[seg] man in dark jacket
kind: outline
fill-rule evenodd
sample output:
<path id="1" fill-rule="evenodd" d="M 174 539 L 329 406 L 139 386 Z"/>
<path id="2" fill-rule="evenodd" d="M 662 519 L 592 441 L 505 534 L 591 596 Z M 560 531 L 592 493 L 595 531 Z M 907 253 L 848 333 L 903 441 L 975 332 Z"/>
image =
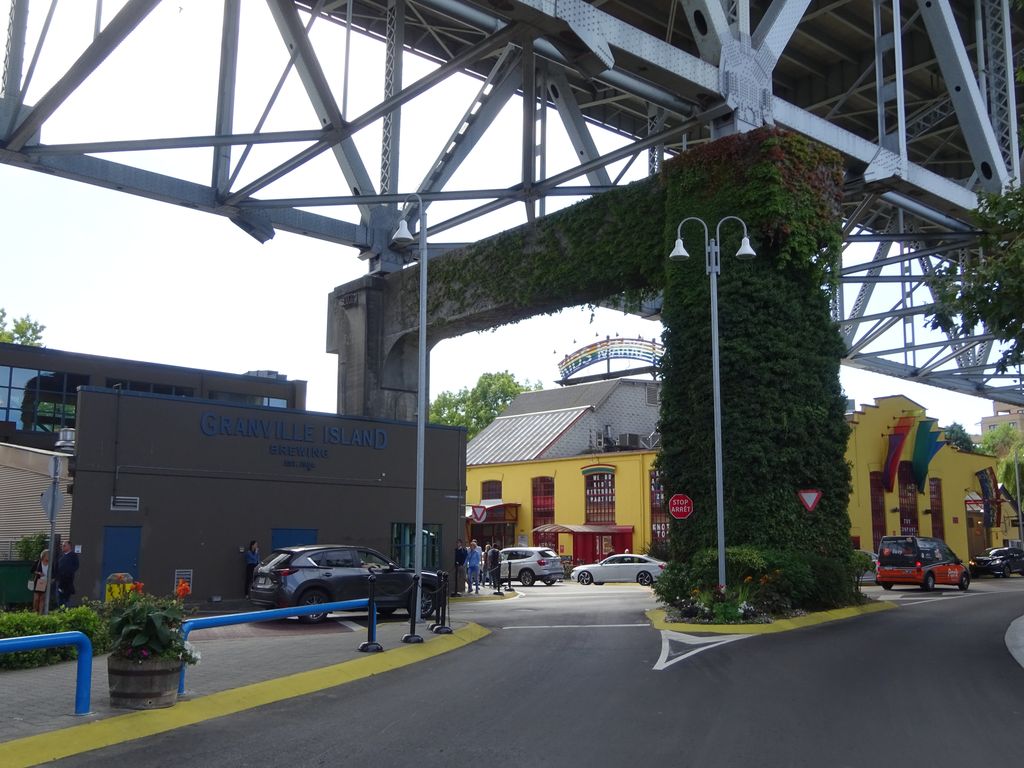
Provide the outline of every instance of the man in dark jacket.
<path id="1" fill-rule="evenodd" d="M 461 539 L 457 539 L 455 553 L 455 578 L 451 586 L 452 591 L 450 596 L 461 596 L 460 590 L 466 583 L 466 562 L 468 553 Z"/>
<path id="2" fill-rule="evenodd" d="M 71 596 L 75 593 L 74 581 L 76 572 L 79 568 L 79 558 L 70 541 L 65 541 L 62 546 L 62 553 L 57 561 L 56 576 L 58 607 L 68 607 Z"/>

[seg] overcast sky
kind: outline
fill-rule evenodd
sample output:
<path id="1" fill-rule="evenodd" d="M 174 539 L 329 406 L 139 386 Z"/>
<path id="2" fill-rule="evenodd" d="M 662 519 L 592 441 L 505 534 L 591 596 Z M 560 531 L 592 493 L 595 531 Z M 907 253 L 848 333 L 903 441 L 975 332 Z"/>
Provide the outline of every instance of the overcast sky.
<path id="1" fill-rule="evenodd" d="M 320 411 L 335 411 L 337 358 L 324 352 L 328 293 L 367 271 L 354 250 L 282 232 L 262 246 L 225 219 L 0 164 L 0 304 L 12 318 L 28 313 L 45 325 L 44 344 L 56 349 L 234 372 L 269 368 L 309 382 L 308 407 Z M 220 3 L 182 0 L 158 6 L 126 47 L 116 53 L 58 113 L 43 132 L 43 142 L 212 134 Z M 661 325 L 617 312 L 576 307 L 553 315 L 440 343 L 431 353 L 431 394 L 473 386 L 482 373 L 509 370 L 521 381 L 539 381 L 547 387 L 558 378 L 557 362 L 580 346 L 606 336 L 660 338 Z M 285 51 L 272 28 L 265 4 L 246 4 L 243 12 L 237 132 L 252 131 L 285 61 Z M 413 190 L 453 126 L 437 124 L 436 115 L 460 113 L 478 86 L 454 77 L 444 91 L 412 102 L 403 112 L 403 155 L 399 189 Z M 842 381 L 848 395 L 861 404 L 886 395 L 903 394 L 923 405 L 942 425 L 957 421 L 973 432 L 992 409 L 989 401 L 843 368 Z M 520 159 L 506 147 L 517 146 L 522 113 L 514 101 L 451 184 L 450 188 L 501 187 L 517 181 Z M 27 102 L 32 103 L 88 42 L 92 27 L 92 3 L 59 4 L 52 32 L 34 75 Z M 349 92 L 349 115 L 357 115 L 379 95 L 381 46 L 353 35 L 353 57 L 360 71 Z M 261 195 L 344 194 L 329 153 L 301 173 Z M 209 181 L 209 154 L 191 150 L 110 159 Z M 264 130 L 315 127 L 314 116 L 293 76 Z M 444 240 L 473 240 L 522 222 L 521 205 L 443 235 Z M 551 116 L 549 174 L 575 161 L 555 116 Z M 379 173 L 379 123 L 356 137 L 372 179 Z M 340 94 L 343 31 L 317 23 L 318 40 L 338 46 L 338 71 L 330 73 Z M 442 220 L 470 205 L 434 203 L 428 211 L 432 221 Z M 247 172 L 254 176 L 276 157 L 269 149 L 262 157 L 255 152 Z M 29 45 L 34 45 L 45 5 L 33 3 Z M 417 79 L 426 65 L 406 56 L 406 81 Z M 430 98 L 452 99 L 460 108 L 431 111 Z M 618 145 L 614 137 L 597 135 L 602 150 Z M 626 176 L 633 179 L 647 167 L 643 157 Z M 0 0 L 0 19 L 8 19 L 8 1 Z M 356 223 L 358 214 L 350 208 L 343 217 Z M 108 19 L 118 4 L 102 4 Z"/>

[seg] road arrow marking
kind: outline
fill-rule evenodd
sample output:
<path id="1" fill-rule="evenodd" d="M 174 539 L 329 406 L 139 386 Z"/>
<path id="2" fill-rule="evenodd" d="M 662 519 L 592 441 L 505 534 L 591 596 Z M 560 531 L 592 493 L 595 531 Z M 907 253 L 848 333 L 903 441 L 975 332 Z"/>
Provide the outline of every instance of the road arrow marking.
<path id="1" fill-rule="evenodd" d="M 664 670 L 669 666 L 711 648 L 754 636 L 749 634 L 722 636 L 696 636 L 662 629 L 662 650 L 658 661 L 652 668 L 657 671 Z M 686 652 L 673 652 L 672 647 L 673 643 L 689 646 L 700 646 Z"/>

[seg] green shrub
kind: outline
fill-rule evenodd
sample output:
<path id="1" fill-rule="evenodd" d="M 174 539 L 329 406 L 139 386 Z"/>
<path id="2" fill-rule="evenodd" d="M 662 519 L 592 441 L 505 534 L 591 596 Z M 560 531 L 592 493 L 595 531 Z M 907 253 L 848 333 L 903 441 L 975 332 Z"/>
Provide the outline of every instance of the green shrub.
<path id="1" fill-rule="evenodd" d="M 15 549 L 17 554 L 18 559 L 33 561 L 37 560 L 43 550 L 48 548 L 49 539 L 48 534 L 44 532 L 34 534 L 22 537 L 15 545 Z"/>
<path id="2" fill-rule="evenodd" d="M 834 558 L 797 551 L 763 550 L 749 546 L 726 548 L 727 591 L 718 590 L 718 566 L 716 549 L 701 550 L 686 565 L 671 561 L 653 588 L 660 602 L 678 609 L 685 616 L 728 623 L 740 619 L 734 614 L 745 604 L 752 606 L 756 614 L 772 616 L 784 615 L 795 609 L 820 610 L 858 603 L 854 574 L 854 560 L 850 558 Z"/>
<path id="3" fill-rule="evenodd" d="M 69 631 L 82 631 L 91 641 L 94 655 L 105 653 L 109 648 L 110 643 L 105 624 L 93 610 L 85 605 L 71 609 L 61 609 L 44 616 L 28 610 L 6 612 L 0 613 L 0 638 L 20 637 Z M 48 665 L 77 658 L 77 647 L 70 645 L 59 647 L 0 654 L 0 669 L 22 669 Z"/>

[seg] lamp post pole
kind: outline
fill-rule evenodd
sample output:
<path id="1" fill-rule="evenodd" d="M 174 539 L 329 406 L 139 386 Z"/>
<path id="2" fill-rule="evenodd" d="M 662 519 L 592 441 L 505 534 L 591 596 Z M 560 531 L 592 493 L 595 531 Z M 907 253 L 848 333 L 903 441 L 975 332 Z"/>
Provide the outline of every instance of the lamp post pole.
<path id="1" fill-rule="evenodd" d="M 418 205 L 419 228 L 417 234 L 419 258 L 418 343 L 417 368 L 417 413 L 415 491 L 415 528 L 413 537 L 414 559 L 414 621 L 419 621 L 421 606 L 423 552 L 425 476 L 425 431 L 427 415 L 427 337 L 426 333 L 427 313 L 428 260 L 427 239 L 427 218 L 422 199 L 418 193 L 411 193 L 404 199 L 416 198 Z M 392 239 L 396 242 L 407 243 L 412 239 L 404 218 Z M 420 636 L 410 633 L 402 638 L 404 642 L 423 642 Z"/>
<path id="2" fill-rule="evenodd" d="M 428 276 L 427 219 L 422 200 L 419 195 L 415 195 L 418 201 L 419 225 L 418 237 L 419 251 L 419 319 L 418 342 L 417 387 L 417 407 L 415 517 L 414 555 L 415 591 L 415 615 L 417 622 L 420 618 L 422 586 L 425 476 L 425 430 L 427 414 L 427 284 Z"/>
<path id="3" fill-rule="evenodd" d="M 677 239 L 669 259 L 678 260 L 688 258 L 681 236 L 682 226 L 691 220 L 700 223 L 704 231 L 706 270 L 710 281 L 713 403 L 716 513 L 718 568 L 718 582 L 722 587 L 726 586 L 723 459 L 722 454 L 722 425 L 720 383 L 718 304 L 717 279 L 721 269 L 720 250 L 720 227 L 727 220 L 735 220 L 743 226 L 743 236 L 740 248 L 736 255 L 741 258 L 749 258 L 755 255 L 748 238 L 746 224 L 739 217 L 727 216 L 719 221 L 716 227 L 716 237 L 710 240 L 708 226 L 702 219 L 695 217 L 684 218 L 677 227 Z"/>

